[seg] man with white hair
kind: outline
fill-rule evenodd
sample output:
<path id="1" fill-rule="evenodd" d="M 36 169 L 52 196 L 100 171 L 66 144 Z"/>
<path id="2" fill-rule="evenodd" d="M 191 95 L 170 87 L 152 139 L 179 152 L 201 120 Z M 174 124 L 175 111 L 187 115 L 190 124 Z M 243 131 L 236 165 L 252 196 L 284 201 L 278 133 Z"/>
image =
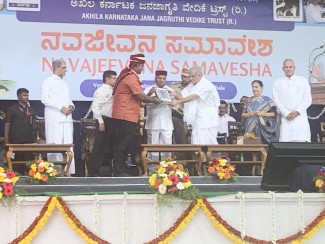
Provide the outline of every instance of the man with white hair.
<path id="1" fill-rule="evenodd" d="M 312 99 L 310 85 L 305 77 L 295 75 L 295 67 L 293 59 L 286 59 L 283 63 L 283 70 L 285 74 L 285 77 L 281 77 L 275 80 L 273 86 L 273 91 L 274 101 L 281 114 L 281 121 L 279 142 L 301 141 L 311 141 L 311 134 L 307 114 L 307 109 L 311 104 Z"/>
<path id="2" fill-rule="evenodd" d="M 62 59 L 58 59 L 53 61 L 52 66 L 53 70 L 53 74 L 43 82 L 41 89 L 41 101 L 45 107 L 44 115 L 45 113 L 45 125 L 46 143 L 63 144 L 73 144 L 73 124 L 72 113 L 75 108 L 70 96 L 70 92 L 68 84 L 63 80 L 67 70 L 66 62 Z M 48 160 L 54 161 L 58 161 L 62 160 L 62 155 L 58 153 L 52 153 L 48 155 Z M 69 174 L 75 174 L 75 162 L 73 157 L 69 170 Z"/>
<path id="3" fill-rule="evenodd" d="M 188 103 L 185 109 L 184 121 L 191 125 L 192 125 L 192 129 L 191 144 L 218 144 L 217 139 L 218 129 L 219 123 L 218 112 L 218 108 L 220 104 L 220 100 L 218 92 L 215 86 L 207 79 L 203 75 L 202 69 L 196 66 L 194 66 L 189 70 L 190 74 L 190 80 L 193 86 L 190 86 L 189 95 L 185 97 L 181 95 L 175 93 L 171 94 L 177 99 L 171 102 L 169 106 L 176 106 L 180 104 Z"/>

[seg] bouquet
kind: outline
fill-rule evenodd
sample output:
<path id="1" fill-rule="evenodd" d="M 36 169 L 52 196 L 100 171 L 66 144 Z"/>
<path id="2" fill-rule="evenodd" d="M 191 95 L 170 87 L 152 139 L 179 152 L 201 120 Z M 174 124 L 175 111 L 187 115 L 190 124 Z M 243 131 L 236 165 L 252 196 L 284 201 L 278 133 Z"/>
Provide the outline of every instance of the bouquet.
<path id="1" fill-rule="evenodd" d="M 324 185 L 325 179 L 325 167 L 322 167 L 315 177 L 314 176 L 315 186 L 318 188 L 319 192 L 325 192 L 325 183 Z"/>
<path id="2" fill-rule="evenodd" d="M 150 176 L 149 181 L 150 186 L 155 190 L 157 194 L 162 196 L 165 195 L 169 195 L 181 198 L 190 200 L 194 199 L 197 192 L 196 188 L 191 184 L 190 177 L 188 173 L 184 168 L 183 163 L 178 163 L 177 161 L 173 161 L 171 158 L 167 158 L 166 160 L 159 163 L 156 168 L 156 171 Z"/>
<path id="3" fill-rule="evenodd" d="M 11 171 L 7 171 L 2 167 L 0 167 L 0 201 L 3 203 L 4 200 L 9 200 L 9 198 L 14 198 L 15 196 L 15 185 L 19 178 L 15 173 Z"/>
<path id="4" fill-rule="evenodd" d="M 214 158 L 210 163 L 208 168 L 208 172 L 214 177 L 218 180 L 227 182 L 228 181 L 235 181 L 238 175 L 235 172 L 235 166 L 234 166 L 230 164 L 230 160 L 228 157 L 227 159 L 221 158 Z"/>
<path id="5" fill-rule="evenodd" d="M 29 170 L 28 174 L 31 179 L 32 184 L 37 184 L 41 182 L 46 183 L 50 183 L 54 181 L 57 174 L 57 170 L 54 168 L 54 164 L 50 162 L 45 161 L 41 159 L 38 159 L 34 162 L 32 162 L 28 164 Z"/>

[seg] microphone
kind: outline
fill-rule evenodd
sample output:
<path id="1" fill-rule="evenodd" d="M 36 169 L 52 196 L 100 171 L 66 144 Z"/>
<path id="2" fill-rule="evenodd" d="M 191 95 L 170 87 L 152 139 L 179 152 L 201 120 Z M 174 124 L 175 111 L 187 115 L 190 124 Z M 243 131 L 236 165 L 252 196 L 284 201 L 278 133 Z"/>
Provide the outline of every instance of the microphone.
<path id="1" fill-rule="evenodd" d="M 30 107 L 30 103 L 28 102 L 26 103 L 28 107 Z"/>

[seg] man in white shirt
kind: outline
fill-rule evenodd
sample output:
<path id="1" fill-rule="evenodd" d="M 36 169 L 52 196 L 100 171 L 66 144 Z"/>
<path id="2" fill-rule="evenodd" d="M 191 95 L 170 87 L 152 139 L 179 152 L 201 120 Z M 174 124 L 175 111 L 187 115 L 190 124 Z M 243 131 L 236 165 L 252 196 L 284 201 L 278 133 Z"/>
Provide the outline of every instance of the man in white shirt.
<path id="1" fill-rule="evenodd" d="M 237 121 L 234 118 L 228 115 L 228 105 L 224 100 L 220 100 L 219 113 L 219 118 L 218 137 L 218 143 L 220 144 L 224 144 L 226 143 L 226 139 L 229 135 L 228 128 L 228 123 L 229 121 L 233 122 Z"/>
<path id="2" fill-rule="evenodd" d="M 111 115 L 112 117 L 113 96 L 112 94 L 114 85 L 115 85 L 117 73 L 111 70 L 103 72 L 103 84 L 94 92 L 93 101 L 91 107 L 93 114 L 93 118 L 96 119 L 96 130 L 94 136 L 94 143 L 91 156 L 89 162 L 88 166 L 89 176 L 99 176 L 99 172 L 100 168 L 105 160 L 109 162 L 111 161 L 112 157 L 111 138 L 112 126 Z M 111 166 L 110 162 L 109 166 Z"/>
<path id="3" fill-rule="evenodd" d="M 53 71 L 53 75 L 46 79 L 43 83 L 41 89 L 41 101 L 45 107 L 44 113 L 45 117 L 45 125 L 46 143 L 63 144 L 68 144 L 73 143 L 73 124 L 72 113 L 75 108 L 73 103 L 70 97 L 70 93 L 68 85 L 63 79 L 67 71 L 66 63 L 63 59 L 53 60 L 52 67 Z M 62 154 L 56 153 L 52 153 L 48 154 L 48 161 L 58 161 L 62 160 Z M 75 173 L 75 162 L 73 157 L 70 168 L 65 170 L 70 172 L 66 172 L 67 175 Z"/>
<path id="4" fill-rule="evenodd" d="M 301 141 L 311 141 L 311 134 L 307 114 L 307 109 L 311 104 L 312 99 L 311 94 L 310 86 L 306 78 L 294 74 L 295 70 L 294 60 L 290 59 L 286 59 L 283 63 L 283 70 L 286 76 L 277 79 L 274 81 L 273 88 L 274 101 L 279 109 L 281 116 L 280 136 L 279 140 L 280 142 Z"/>
<path id="5" fill-rule="evenodd" d="M 180 104 L 184 104 L 188 105 L 184 107 L 184 121 L 191 125 L 192 125 L 192 129 L 191 144 L 217 144 L 217 138 L 219 122 L 218 113 L 218 108 L 220 104 L 220 100 L 218 92 L 215 86 L 210 81 L 206 79 L 203 75 L 202 68 L 195 66 L 190 69 L 190 80 L 192 84 L 186 87 L 186 89 L 182 90 L 182 95 L 186 93 L 190 95 L 184 97 L 175 93 L 171 94 L 177 99 L 171 102 L 169 106 L 176 106 Z"/>
<path id="6" fill-rule="evenodd" d="M 146 106 L 147 116 L 145 126 L 147 133 L 147 140 L 148 144 L 172 144 L 172 133 L 174 128 L 172 121 L 172 110 L 165 102 L 158 104 L 153 104 L 147 103 Z M 162 88 L 168 90 L 172 90 L 166 84 L 167 71 L 161 70 L 157 70 L 155 73 L 155 85 L 152 87 L 147 87 L 144 92 L 147 96 L 152 97 L 156 96 L 156 88 Z M 153 160 L 158 160 L 158 153 L 151 153 L 151 155 L 147 155 Z M 164 154 L 161 159 L 163 160 L 170 155 Z"/>

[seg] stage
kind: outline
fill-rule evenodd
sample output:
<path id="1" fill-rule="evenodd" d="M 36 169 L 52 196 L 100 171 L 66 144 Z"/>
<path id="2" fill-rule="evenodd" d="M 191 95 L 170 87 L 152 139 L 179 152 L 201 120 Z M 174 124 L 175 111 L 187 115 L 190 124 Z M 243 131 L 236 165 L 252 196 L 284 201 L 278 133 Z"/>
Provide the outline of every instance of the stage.
<path id="1" fill-rule="evenodd" d="M 24 195 L 51 195 L 55 194 L 59 195 L 94 194 L 111 194 L 124 192 L 153 193 L 153 191 L 149 188 L 148 177 L 68 177 L 58 177 L 55 184 L 33 185 L 30 184 L 30 180 L 26 177 L 21 177 L 17 185 L 22 189 Z M 261 182 L 261 176 L 242 176 L 238 177 L 236 182 L 223 183 L 219 183 L 212 177 L 196 176 L 192 176 L 191 179 L 193 185 L 198 188 L 200 192 L 213 193 L 219 193 L 248 192 L 261 192 L 260 186 Z"/>
<path id="2" fill-rule="evenodd" d="M 157 243 L 162 240 L 166 243 L 237 243 L 241 242 L 256 243 L 265 243 L 283 239 L 279 243 L 286 243 L 290 241 L 310 239 L 305 243 L 322 243 L 325 237 L 325 232 L 323 226 L 325 222 L 325 213 L 321 213 L 325 206 L 325 194 L 319 193 L 304 193 L 300 191 L 295 193 L 284 193 L 264 192 L 260 189 L 261 177 L 249 177 L 239 177 L 237 182 L 223 184 L 219 184 L 211 177 L 191 177 L 193 185 L 199 188 L 202 196 L 194 201 L 173 200 L 170 205 L 159 205 L 157 197 L 147 185 L 148 177 L 116 178 L 103 177 L 93 178 L 58 178 L 55 185 L 29 185 L 29 178 L 21 177 L 18 185 L 24 192 L 24 196 L 17 197 L 17 203 L 9 208 L 0 207 L 0 215 L 4 221 L 0 221 L 0 243 L 11 243 L 15 238 L 24 236 L 33 239 L 32 243 L 58 243 L 62 242 L 75 243 Z"/>

